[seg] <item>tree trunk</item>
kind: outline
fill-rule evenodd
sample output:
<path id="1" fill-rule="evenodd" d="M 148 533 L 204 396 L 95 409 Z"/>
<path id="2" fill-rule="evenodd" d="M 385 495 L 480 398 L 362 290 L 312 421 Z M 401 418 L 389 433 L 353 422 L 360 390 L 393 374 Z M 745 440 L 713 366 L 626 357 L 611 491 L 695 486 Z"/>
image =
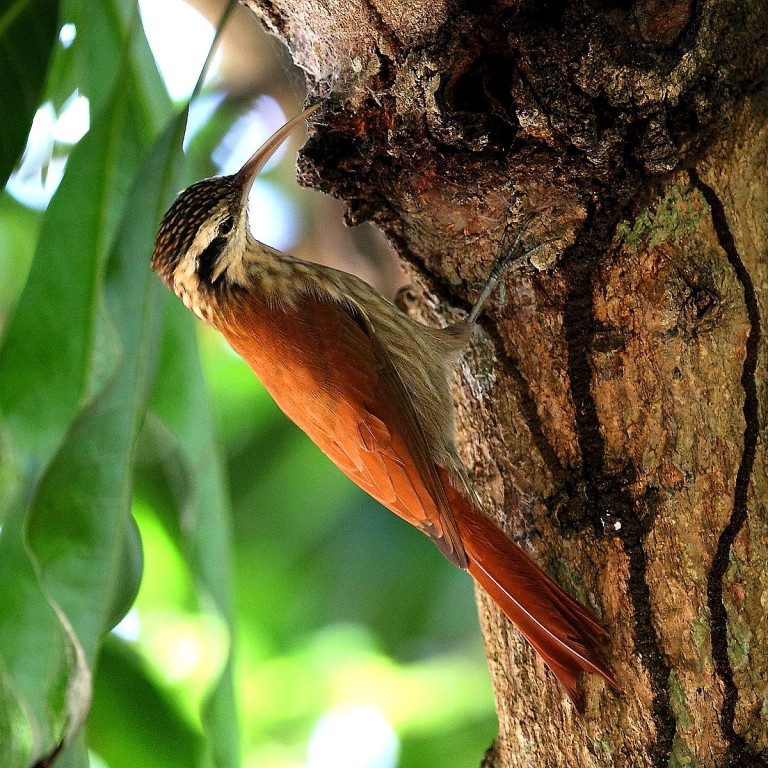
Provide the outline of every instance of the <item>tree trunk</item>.
<path id="1" fill-rule="evenodd" d="M 332 106 L 303 154 L 304 178 L 347 201 L 350 221 L 373 220 L 383 229 L 425 288 L 412 310 L 428 322 L 444 322 L 466 308 L 490 269 L 504 226 L 519 227 L 532 214 L 523 236 L 528 245 L 555 239 L 506 279 L 506 299 L 495 304 L 456 375 L 460 445 L 487 509 L 563 586 L 602 617 L 611 634 L 611 658 L 622 694 L 593 678 L 583 681 L 585 713 L 578 715 L 545 667 L 488 598 L 477 595 L 500 719 L 500 735 L 485 757 L 485 766 L 768 766 L 768 546 L 766 424 L 766 347 L 761 318 L 768 316 L 768 144 L 766 83 L 768 6 L 763 0 L 508 1 L 463 4 L 450 0 L 248 0 Z"/>

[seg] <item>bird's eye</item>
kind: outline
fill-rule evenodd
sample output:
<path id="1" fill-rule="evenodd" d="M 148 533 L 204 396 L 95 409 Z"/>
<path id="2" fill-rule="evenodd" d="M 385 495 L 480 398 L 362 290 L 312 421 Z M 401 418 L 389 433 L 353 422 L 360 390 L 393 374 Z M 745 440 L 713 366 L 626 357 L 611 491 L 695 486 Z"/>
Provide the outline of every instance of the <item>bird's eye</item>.
<path id="1" fill-rule="evenodd" d="M 226 235 L 230 233 L 233 228 L 233 219 L 230 217 L 226 217 L 219 225 L 218 229 L 219 235 Z"/>

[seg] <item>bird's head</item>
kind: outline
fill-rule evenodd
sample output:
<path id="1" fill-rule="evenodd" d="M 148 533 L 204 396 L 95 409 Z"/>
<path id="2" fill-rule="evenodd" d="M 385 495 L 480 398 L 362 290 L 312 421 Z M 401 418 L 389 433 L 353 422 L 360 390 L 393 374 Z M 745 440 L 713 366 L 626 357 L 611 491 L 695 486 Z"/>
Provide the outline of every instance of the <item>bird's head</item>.
<path id="1" fill-rule="evenodd" d="M 240 265 L 246 249 L 248 236 L 247 201 L 250 190 L 257 174 L 292 130 L 321 105 L 317 104 L 307 109 L 280 128 L 249 160 L 236 174 L 205 179 L 183 190 L 163 217 L 156 239 L 151 266 L 174 291 L 197 312 L 201 297 L 226 278 L 231 268 Z"/>
<path id="2" fill-rule="evenodd" d="M 183 190 L 163 217 L 156 239 L 151 262 L 152 267 L 173 289 L 177 281 L 188 283 L 194 278 L 202 285 L 212 285 L 226 266 L 226 253 L 238 238 L 232 235 L 246 226 L 244 191 L 232 175 L 201 180 Z"/>

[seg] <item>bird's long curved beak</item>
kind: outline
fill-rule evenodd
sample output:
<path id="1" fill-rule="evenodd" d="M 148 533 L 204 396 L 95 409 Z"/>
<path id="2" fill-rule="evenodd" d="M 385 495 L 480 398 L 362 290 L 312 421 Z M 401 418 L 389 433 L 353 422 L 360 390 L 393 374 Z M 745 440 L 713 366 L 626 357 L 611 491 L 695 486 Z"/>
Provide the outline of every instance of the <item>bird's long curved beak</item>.
<path id="1" fill-rule="evenodd" d="M 290 120 L 275 132 L 253 155 L 234 176 L 235 181 L 243 186 L 243 195 L 247 196 L 257 175 L 270 158 L 295 128 L 320 107 L 320 102 L 309 107 Z"/>

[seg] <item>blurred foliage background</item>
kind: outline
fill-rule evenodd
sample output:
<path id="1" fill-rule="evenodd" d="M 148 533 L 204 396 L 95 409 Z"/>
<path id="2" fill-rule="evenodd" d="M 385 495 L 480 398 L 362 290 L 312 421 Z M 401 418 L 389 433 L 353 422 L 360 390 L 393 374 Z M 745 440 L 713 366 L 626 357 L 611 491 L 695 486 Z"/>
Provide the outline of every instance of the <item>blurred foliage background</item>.
<path id="1" fill-rule="evenodd" d="M 233 171 L 302 103 L 302 79 L 281 49 L 243 8 L 235 8 L 202 92 L 185 108 L 223 9 L 222 2 L 103 0 L 4 0 L 0 5 L 0 177 L 6 186 L 0 202 L 0 765 L 43 766 L 56 753 L 55 766 L 311 768 L 457 768 L 476 765 L 496 732 L 495 716 L 469 578 L 445 562 L 428 540 L 360 492 L 280 413 L 249 371 L 212 330 L 201 326 L 147 269 L 157 222 L 179 188 L 201 177 Z M 250 204 L 256 237 L 292 253 L 356 272 L 391 297 L 404 278 L 379 235 L 365 227 L 343 230 L 341 204 L 297 187 L 293 169 L 299 137 L 264 171 Z"/>

